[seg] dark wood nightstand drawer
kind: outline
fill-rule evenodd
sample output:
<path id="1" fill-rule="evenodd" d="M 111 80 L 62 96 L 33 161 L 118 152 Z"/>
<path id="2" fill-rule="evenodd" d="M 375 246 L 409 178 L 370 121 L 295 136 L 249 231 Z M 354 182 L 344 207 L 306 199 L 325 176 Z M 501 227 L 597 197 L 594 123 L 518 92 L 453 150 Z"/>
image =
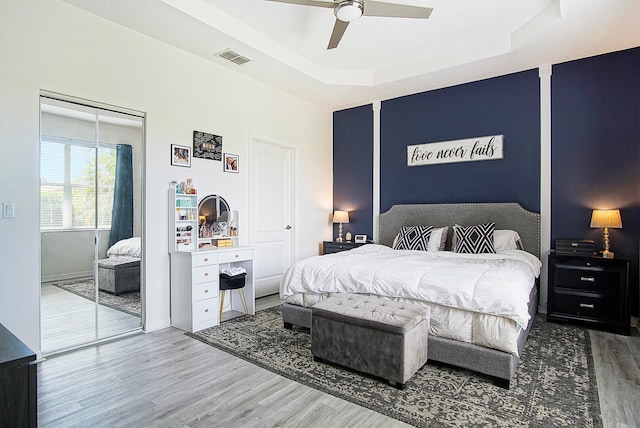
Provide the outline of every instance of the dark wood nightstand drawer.
<path id="1" fill-rule="evenodd" d="M 620 282 L 620 269 L 612 269 L 600 266 L 581 266 L 561 264 L 556 264 L 555 269 L 554 287 L 559 287 L 586 290 L 594 290 L 609 289 L 612 287 L 617 287 Z"/>
<path id="2" fill-rule="evenodd" d="M 351 242 L 345 242 L 323 241 L 323 254 L 329 254 L 336 253 L 353 249 L 363 245 L 363 244 Z"/>
<path id="3" fill-rule="evenodd" d="M 594 319 L 602 321 L 621 321 L 620 301 L 614 297 L 576 292 L 569 290 L 554 290 L 552 314 L 562 315 L 562 314 Z"/>

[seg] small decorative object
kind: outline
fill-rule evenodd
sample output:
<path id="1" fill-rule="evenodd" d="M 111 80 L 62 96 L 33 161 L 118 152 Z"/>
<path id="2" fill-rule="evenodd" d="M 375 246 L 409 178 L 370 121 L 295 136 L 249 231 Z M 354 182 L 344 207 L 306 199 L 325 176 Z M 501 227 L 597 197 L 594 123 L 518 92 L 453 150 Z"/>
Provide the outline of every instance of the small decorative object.
<path id="1" fill-rule="evenodd" d="M 342 231 L 343 233 L 343 223 L 349 223 L 349 218 L 348 213 L 347 211 L 335 210 L 334 212 L 333 219 L 333 223 L 339 223 L 339 234 L 337 240 L 336 238 L 336 242 L 343 242 Z"/>
<path id="2" fill-rule="evenodd" d="M 352 236 L 351 232 L 347 232 L 345 236 L 347 242 L 351 242 Z"/>
<path id="3" fill-rule="evenodd" d="M 610 251 L 609 228 L 622 228 L 622 224 L 620 212 L 618 209 L 608 210 L 596 210 L 598 209 L 592 211 L 592 216 L 590 226 L 592 228 L 604 228 L 603 241 L 604 243 L 603 258 L 614 258 L 614 253 Z"/>
<path id="4" fill-rule="evenodd" d="M 171 165 L 175 166 L 190 167 L 191 165 L 191 150 L 189 147 L 172 144 L 171 147 Z"/>
<path id="5" fill-rule="evenodd" d="M 367 235 L 355 235 L 355 243 L 366 243 Z"/>
<path id="6" fill-rule="evenodd" d="M 193 156 L 199 158 L 215 160 L 219 161 L 222 160 L 222 136 L 207 133 L 199 131 L 193 131 L 193 149 L 194 151 Z"/>
<path id="7" fill-rule="evenodd" d="M 239 172 L 238 165 L 239 159 L 238 155 L 226 153 L 224 155 L 224 171 L 226 172 L 237 173 Z"/>

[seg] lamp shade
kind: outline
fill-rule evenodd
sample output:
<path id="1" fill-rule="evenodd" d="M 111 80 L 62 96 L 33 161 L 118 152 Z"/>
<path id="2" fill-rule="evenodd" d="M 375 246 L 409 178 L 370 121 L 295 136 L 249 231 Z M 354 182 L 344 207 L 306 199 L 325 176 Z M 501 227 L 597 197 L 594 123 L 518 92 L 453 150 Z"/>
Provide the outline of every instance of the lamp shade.
<path id="1" fill-rule="evenodd" d="M 333 223 L 349 223 L 349 216 L 347 211 L 345 211 L 335 210 L 333 216 Z"/>
<path id="2" fill-rule="evenodd" d="M 614 209 L 612 210 L 593 210 L 591 219 L 590 228 L 622 228 L 622 223 L 619 209 Z"/>

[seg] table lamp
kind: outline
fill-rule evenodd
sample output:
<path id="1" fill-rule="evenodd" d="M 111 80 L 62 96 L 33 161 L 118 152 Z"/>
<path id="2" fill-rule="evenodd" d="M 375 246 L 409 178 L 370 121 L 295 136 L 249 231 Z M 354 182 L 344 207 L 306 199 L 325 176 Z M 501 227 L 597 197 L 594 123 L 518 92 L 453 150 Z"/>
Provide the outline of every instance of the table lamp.
<path id="1" fill-rule="evenodd" d="M 604 228 L 603 242 L 604 242 L 603 258 L 614 258 L 614 253 L 610 251 L 609 228 L 622 228 L 622 223 L 619 209 L 615 209 L 613 210 L 593 210 L 590 225 L 591 228 Z"/>
<path id="2" fill-rule="evenodd" d="M 349 223 L 349 216 L 347 211 L 345 211 L 335 210 L 333 216 L 333 223 L 339 223 L 339 234 L 337 240 L 336 238 L 336 242 L 343 242 L 342 234 L 343 230 L 343 223 Z"/>

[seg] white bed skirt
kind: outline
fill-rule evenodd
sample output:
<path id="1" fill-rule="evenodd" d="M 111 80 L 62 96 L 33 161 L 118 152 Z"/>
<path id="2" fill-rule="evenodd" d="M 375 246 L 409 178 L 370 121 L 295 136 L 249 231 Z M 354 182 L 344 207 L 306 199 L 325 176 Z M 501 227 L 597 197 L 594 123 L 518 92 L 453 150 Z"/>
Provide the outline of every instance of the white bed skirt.
<path id="1" fill-rule="evenodd" d="M 461 341 L 499 350 L 518 356 L 518 339 L 523 330 L 515 321 L 505 317 L 479 313 L 420 301 L 411 300 L 411 303 L 431 308 L 431 324 L 429 334 L 435 336 Z M 287 297 L 284 301 L 289 304 L 306 307 L 310 307 L 329 296 L 333 293 L 298 293 Z M 392 300 L 403 301 L 409 301 L 408 299 L 395 298 Z"/>

